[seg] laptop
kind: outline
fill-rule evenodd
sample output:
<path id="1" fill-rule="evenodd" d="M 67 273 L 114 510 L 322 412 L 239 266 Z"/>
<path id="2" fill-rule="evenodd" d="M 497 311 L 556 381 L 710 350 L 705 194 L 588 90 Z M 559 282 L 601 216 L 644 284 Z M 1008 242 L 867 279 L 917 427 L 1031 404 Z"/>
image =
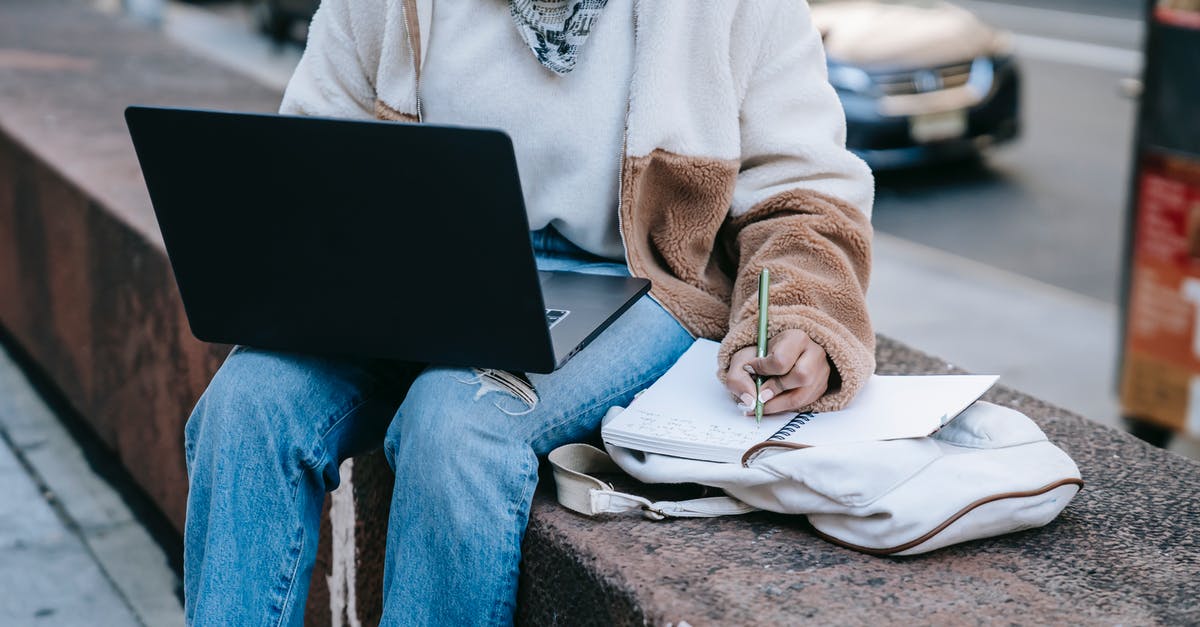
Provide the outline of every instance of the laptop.
<path id="1" fill-rule="evenodd" d="M 309 353 L 388 358 L 426 363 L 548 373 L 562 366 L 650 289 L 647 279 L 537 270 L 511 139 L 501 130 L 134 106 L 125 109 L 126 119 L 193 334 L 203 341 Z"/>

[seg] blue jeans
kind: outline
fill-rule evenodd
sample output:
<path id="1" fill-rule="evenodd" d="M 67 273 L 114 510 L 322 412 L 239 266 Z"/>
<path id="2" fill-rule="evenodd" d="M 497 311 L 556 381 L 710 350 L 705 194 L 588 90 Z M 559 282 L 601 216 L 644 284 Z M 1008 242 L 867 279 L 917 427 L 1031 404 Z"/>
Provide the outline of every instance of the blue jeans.
<path id="1" fill-rule="evenodd" d="M 521 544 L 537 479 L 538 459 L 560 444 L 587 438 L 610 406 L 624 404 L 666 370 L 691 343 L 690 335 L 654 301 L 646 296 L 555 374 L 529 376 L 540 400 L 531 408 L 513 395 L 481 385 L 476 370 L 365 359 L 336 359 L 239 347 L 231 353 L 196 406 L 186 426 L 186 456 L 190 478 L 184 560 L 187 621 L 195 625 L 301 625 L 307 591 L 315 559 L 324 493 L 338 486 L 340 461 L 382 446 L 395 474 L 385 551 L 383 624 L 397 625 L 487 625 L 512 623 Z M 625 266 L 588 255 L 549 230 L 532 234 L 540 269 L 625 274 Z"/>

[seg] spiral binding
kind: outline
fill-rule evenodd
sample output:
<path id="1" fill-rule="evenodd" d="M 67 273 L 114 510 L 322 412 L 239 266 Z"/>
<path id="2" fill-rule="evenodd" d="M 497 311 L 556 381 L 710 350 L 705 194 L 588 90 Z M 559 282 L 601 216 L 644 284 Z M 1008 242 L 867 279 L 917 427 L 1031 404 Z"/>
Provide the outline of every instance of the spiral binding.
<path id="1" fill-rule="evenodd" d="M 811 421 L 815 414 L 811 412 L 799 413 L 794 417 L 774 434 L 766 440 L 769 441 L 784 441 L 789 437 L 801 426 Z"/>

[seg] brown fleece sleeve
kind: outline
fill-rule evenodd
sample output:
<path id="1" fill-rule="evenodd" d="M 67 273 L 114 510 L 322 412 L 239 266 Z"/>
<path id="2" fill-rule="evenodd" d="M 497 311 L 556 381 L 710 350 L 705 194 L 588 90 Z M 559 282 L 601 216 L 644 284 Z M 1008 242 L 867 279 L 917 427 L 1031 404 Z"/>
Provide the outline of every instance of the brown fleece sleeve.
<path id="1" fill-rule="evenodd" d="M 769 335 L 789 329 L 803 330 L 827 352 L 835 371 L 828 392 L 805 410 L 828 411 L 844 408 L 874 371 L 874 337 L 865 302 L 871 258 L 872 226 L 861 210 L 839 200 L 810 190 L 793 189 L 763 200 L 744 215 L 730 219 L 723 235 L 738 266 L 733 293 L 729 332 L 723 340 L 718 357 L 720 377 L 724 378 L 733 352 L 756 344 L 758 307 L 757 294 L 759 273 L 764 266 L 770 270 Z"/>

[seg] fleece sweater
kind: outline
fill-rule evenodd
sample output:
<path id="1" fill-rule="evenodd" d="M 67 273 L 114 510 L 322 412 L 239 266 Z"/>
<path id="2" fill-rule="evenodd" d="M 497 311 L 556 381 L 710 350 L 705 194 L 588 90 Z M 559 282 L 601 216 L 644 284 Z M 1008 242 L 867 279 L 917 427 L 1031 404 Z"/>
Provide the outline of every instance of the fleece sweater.
<path id="1" fill-rule="evenodd" d="M 757 325 L 757 277 L 764 266 L 771 271 L 770 335 L 789 329 L 803 330 L 826 350 L 838 376 L 825 394 L 805 410 L 824 411 L 845 407 L 874 370 L 874 337 L 865 302 L 871 259 L 873 180 L 868 167 L 845 148 L 845 118 L 839 101 L 827 78 L 823 46 L 806 3 L 800 0 L 633 0 L 634 43 L 618 201 L 619 228 L 631 274 L 652 280 L 651 295 L 693 334 L 721 341 L 716 370 L 723 377 L 733 352 L 755 344 Z M 431 35 L 432 0 L 325 0 L 313 19 L 308 47 L 283 97 L 282 112 L 415 122 L 422 118 L 421 81 Z"/>
<path id="2" fill-rule="evenodd" d="M 530 228 L 536 230 L 551 225 L 571 242 L 591 253 L 614 259 L 625 258 L 617 226 L 617 180 L 621 161 L 625 112 L 634 46 L 632 0 L 609 0 L 581 49 L 573 72 L 560 76 L 543 66 L 525 43 L 513 21 L 507 0 L 457 0 L 434 3 L 426 61 L 422 73 L 423 121 L 504 129 L 512 137 Z"/>

